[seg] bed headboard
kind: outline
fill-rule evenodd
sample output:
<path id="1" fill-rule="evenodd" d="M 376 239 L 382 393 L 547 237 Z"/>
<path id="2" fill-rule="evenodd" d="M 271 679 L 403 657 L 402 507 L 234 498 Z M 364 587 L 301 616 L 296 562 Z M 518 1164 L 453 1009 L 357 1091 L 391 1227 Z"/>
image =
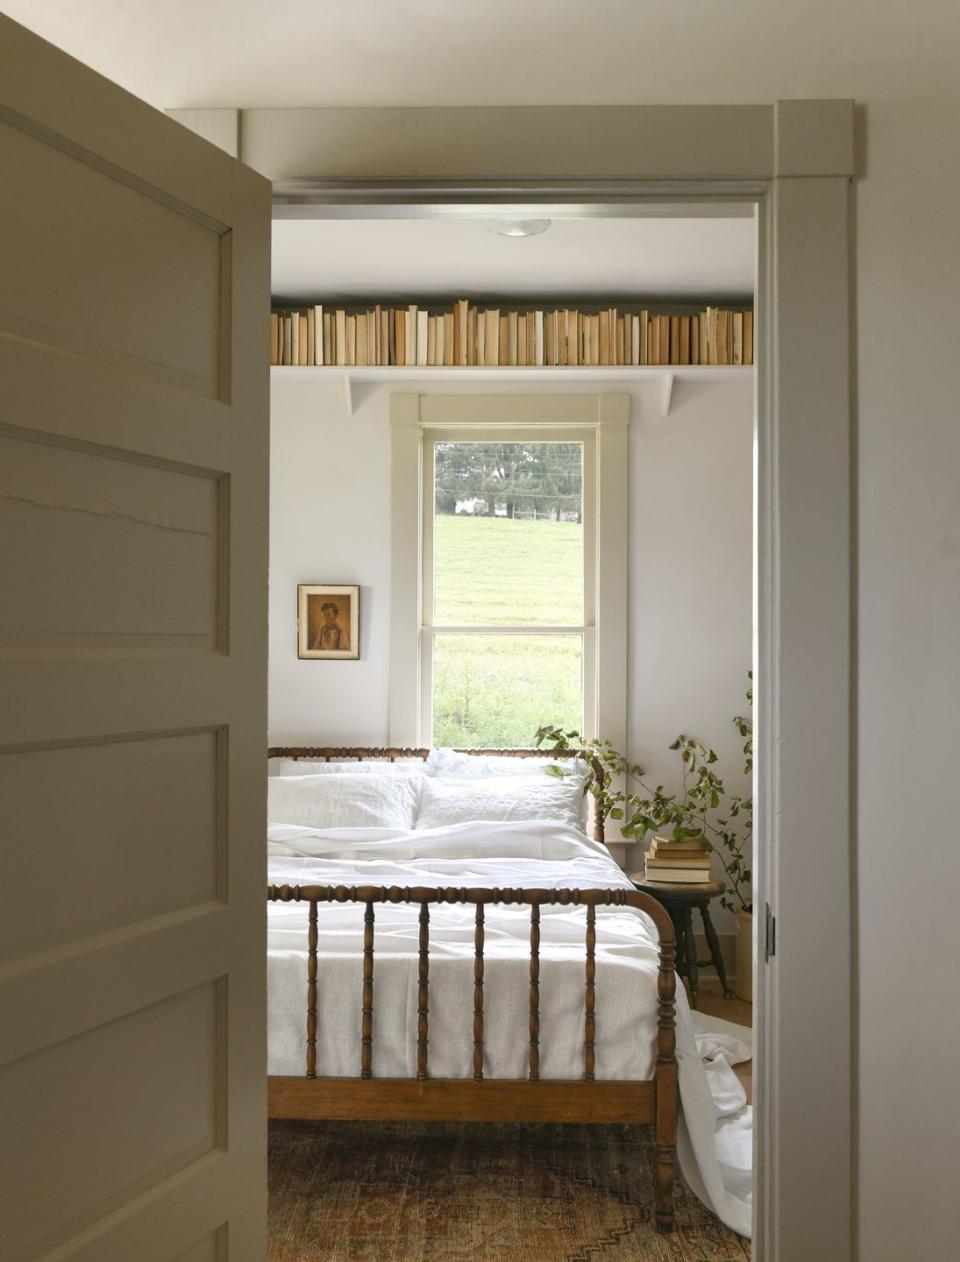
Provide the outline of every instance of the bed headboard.
<path id="1" fill-rule="evenodd" d="M 299 747 L 270 747 L 267 752 L 268 759 L 276 758 L 329 760 L 352 759 L 359 761 L 390 761 L 420 759 L 425 761 L 431 753 L 430 748 L 416 747 L 359 747 L 303 746 Z M 523 758 L 532 757 L 559 759 L 577 756 L 577 751 L 552 752 L 537 748 L 517 749 L 460 749 L 456 751 L 464 754 Z M 596 841 L 605 844 L 603 812 L 594 800 L 593 807 L 593 836 Z M 592 761 L 598 784 L 604 784 L 603 768 L 597 760 Z"/>

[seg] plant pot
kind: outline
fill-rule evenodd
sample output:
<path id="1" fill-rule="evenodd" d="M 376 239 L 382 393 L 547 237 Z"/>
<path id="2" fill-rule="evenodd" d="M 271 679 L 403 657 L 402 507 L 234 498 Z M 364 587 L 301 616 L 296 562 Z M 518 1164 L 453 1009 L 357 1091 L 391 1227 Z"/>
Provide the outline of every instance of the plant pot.
<path id="1" fill-rule="evenodd" d="M 753 987 L 753 914 L 739 909 L 735 914 L 735 927 L 734 992 L 739 999 L 752 1003 Z"/>

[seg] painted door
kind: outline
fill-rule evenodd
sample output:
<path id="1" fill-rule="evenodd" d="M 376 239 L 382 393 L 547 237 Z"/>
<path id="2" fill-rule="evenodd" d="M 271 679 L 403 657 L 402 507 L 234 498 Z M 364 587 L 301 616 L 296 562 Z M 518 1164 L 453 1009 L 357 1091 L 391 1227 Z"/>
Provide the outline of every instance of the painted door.
<path id="1" fill-rule="evenodd" d="M 75 1262 L 205 1262 L 265 1258 L 264 820 L 265 816 L 269 238 L 270 188 L 261 177 L 5 18 L 0 18 L 0 913 L 0 1256 L 8 1262 L 47 1258 Z"/>

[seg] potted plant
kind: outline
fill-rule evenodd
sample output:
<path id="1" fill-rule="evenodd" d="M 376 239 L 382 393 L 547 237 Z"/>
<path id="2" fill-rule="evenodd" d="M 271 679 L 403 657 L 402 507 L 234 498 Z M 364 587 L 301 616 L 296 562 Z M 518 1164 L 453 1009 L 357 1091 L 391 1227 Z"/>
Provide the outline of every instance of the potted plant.
<path id="1" fill-rule="evenodd" d="M 752 929 L 751 872 L 753 797 L 728 793 L 720 775 L 713 769 L 719 758 L 714 750 L 681 733 L 669 748 L 679 752 L 681 761 L 681 785 L 678 793 L 668 794 L 662 785 L 651 788 L 645 781 L 645 770 L 615 750 L 609 741 L 583 738 L 579 733 L 547 725 L 537 730 L 537 746 L 547 745 L 555 751 L 579 750 L 588 764 L 585 786 L 602 818 L 618 820 L 623 835 L 642 842 L 650 831 L 669 831 L 677 838 L 699 837 L 708 851 L 716 854 L 724 874 L 726 887 L 720 903 L 734 915 L 736 928 L 735 949 L 735 993 L 743 999 L 752 1000 Z M 752 717 L 738 714 L 732 720 L 743 740 L 744 774 L 752 773 L 753 751 Z M 752 706 L 752 671 L 746 698 Z M 629 777 L 629 791 L 614 783 Z M 548 774 L 563 775 L 560 767 L 547 767 Z"/>

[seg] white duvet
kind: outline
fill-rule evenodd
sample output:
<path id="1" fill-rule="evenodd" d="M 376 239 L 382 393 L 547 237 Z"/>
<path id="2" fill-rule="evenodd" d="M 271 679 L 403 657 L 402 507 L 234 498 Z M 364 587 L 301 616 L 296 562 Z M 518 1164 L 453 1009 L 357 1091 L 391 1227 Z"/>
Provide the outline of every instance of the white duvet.
<path id="1" fill-rule="evenodd" d="M 416 831 L 377 828 L 321 829 L 274 823 L 269 830 L 269 881 L 277 884 L 633 888 L 604 848 L 564 823 L 525 820 L 511 823 L 470 823 Z M 750 1230 L 750 1109 L 730 1065 L 751 1055 L 748 1032 L 715 1020 L 693 1025 L 681 985 L 677 997 L 677 1056 L 683 1113 L 679 1146 L 680 1163 L 691 1186 L 729 1226 L 746 1235 Z M 650 1079 L 653 1070 L 656 1023 L 657 936 L 651 920 L 632 908 L 597 909 L 596 1077 Z M 474 907 L 441 905 L 430 907 L 429 1073 L 439 1078 L 472 1076 Z M 543 1078 L 578 1078 L 583 1074 L 585 910 L 546 906 L 541 909 L 540 1071 Z M 416 1076 L 418 906 L 376 904 L 373 1074 L 386 1077 Z M 360 1073 L 362 904 L 320 904 L 317 1071 L 321 1075 L 356 1076 Z M 530 910 L 487 906 L 485 921 L 485 1075 L 496 1077 L 526 1077 Z M 306 905 L 277 903 L 268 905 L 269 1073 L 296 1076 L 305 1070 Z"/>

